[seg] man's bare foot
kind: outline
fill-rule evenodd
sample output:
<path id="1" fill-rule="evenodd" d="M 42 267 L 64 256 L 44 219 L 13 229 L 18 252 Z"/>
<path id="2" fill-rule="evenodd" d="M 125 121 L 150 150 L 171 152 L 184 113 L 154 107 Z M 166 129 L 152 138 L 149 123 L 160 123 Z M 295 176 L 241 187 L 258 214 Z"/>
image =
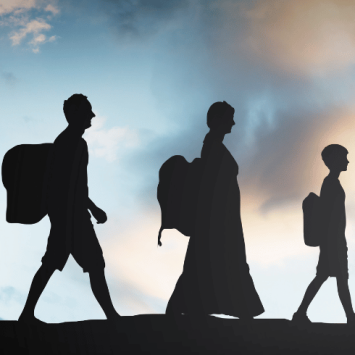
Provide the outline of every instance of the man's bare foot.
<path id="1" fill-rule="evenodd" d="M 117 312 L 111 315 L 112 316 L 107 317 L 108 321 L 115 323 L 122 320 L 122 318 Z"/>
<path id="2" fill-rule="evenodd" d="M 19 318 L 18 321 L 19 323 L 36 324 L 36 325 L 41 324 L 45 324 L 45 322 L 43 322 L 38 319 L 33 315 L 29 315 L 22 313 Z"/>
<path id="3" fill-rule="evenodd" d="M 312 323 L 308 317 L 307 317 L 306 313 L 296 312 L 293 314 L 292 321 L 293 323 L 301 325 L 307 325 L 312 324 Z"/>

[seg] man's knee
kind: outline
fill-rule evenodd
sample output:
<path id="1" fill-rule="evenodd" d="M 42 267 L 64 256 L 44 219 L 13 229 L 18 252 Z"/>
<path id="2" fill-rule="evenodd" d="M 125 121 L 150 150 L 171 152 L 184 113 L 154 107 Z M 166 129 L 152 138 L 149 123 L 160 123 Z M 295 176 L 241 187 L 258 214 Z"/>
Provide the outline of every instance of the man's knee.
<path id="1" fill-rule="evenodd" d="M 329 276 L 327 275 L 317 275 L 315 279 L 315 280 L 318 284 L 322 284 L 327 280 Z"/>
<path id="2" fill-rule="evenodd" d="M 337 284 L 341 286 L 348 286 L 348 278 L 346 276 L 340 275 L 341 276 L 336 276 Z"/>
<path id="3" fill-rule="evenodd" d="M 56 270 L 57 268 L 53 265 L 49 264 L 51 263 L 43 262 L 45 263 L 42 263 L 41 269 L 42 273 L 46 274 L 45 275 L 50 277 Z"/>
<path id="4" fill-rule="evenodd" d="M 94 268 L 86 271 L 88 272 L 88 273 L 90 277 L 99 277 L 104 276 L 104 268 Z"/>

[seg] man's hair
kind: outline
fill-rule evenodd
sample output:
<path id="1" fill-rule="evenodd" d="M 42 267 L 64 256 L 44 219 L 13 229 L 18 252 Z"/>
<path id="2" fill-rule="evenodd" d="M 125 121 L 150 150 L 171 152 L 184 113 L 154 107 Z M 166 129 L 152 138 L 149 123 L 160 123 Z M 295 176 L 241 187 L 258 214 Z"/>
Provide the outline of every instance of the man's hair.
<path id="1" fill-rule="evenodd" d="M 226 102 L 224 101 L 222 102 L 216 102 L 211 105 L 207 113 L 207 124 L 210 129 L 212 129 L 216 128 L 222 124 L 224 123 L 223 120 L 223 115 L 229 110 L 234 113 L 234 108 Z"/>
<path id="2" fill-rule="evenodd" d="M 68 113 L 71 106 L 74 105 L 79 106 L 82 101 L 82 100 L 86 99 L 87 101 L 87 96 L 85 96 L 82 94 L 74 94 L 66 100 L 64 101 L 63 108 L 64 114 L 68 122 Z"/>
<path id="3" fill-rule="evenodd" d="M 322 158 L 326 166 L 329 167 L 330 157 L 336 154 L 337 155 L 344 154 L 348 154 L 348 152 L 346 148 L 340 145 L 336 144 L 332 144 L 327 146 L 326 146 L 321 153 Z"/>

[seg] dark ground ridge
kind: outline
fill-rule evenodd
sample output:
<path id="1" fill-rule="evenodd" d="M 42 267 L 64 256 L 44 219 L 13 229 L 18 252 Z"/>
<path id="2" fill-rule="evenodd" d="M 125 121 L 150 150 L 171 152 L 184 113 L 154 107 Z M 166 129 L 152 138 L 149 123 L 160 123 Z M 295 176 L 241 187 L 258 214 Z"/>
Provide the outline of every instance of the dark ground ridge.
<path id="1" fill-rule="evenodd" d="M 139 315 L 122 317 L 121 321 L 115 325 L 105 320 L 89 320 L 76 322 L 56 323 L 45 323 L 34 326 L 19 323 L 15 321 L 0 321 L 0 331 L 1 337 L 0 344 L 1 354 L 152 354 L 156 355 L 165 354 L 344 354 L 355 354 L 355 328 L 344 324 L 313 323 L 308 326 L 295 326 L 291 321 L 284 319 L 256 319 L 250 323 L 235 319 L 226 319 L 214 317 L 209 317 L 199 320 L 182 315 L 175 323 L 164 315 Z"/>

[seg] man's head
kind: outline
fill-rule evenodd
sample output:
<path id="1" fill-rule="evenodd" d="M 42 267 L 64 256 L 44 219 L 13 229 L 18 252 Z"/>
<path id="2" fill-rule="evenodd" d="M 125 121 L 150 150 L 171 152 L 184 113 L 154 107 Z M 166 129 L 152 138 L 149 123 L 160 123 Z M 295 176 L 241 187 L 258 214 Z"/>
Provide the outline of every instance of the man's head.
<path id="1" fill-rule="evenodd" d="M 216 102 L 211 105 L 207 113 L 207 123 L 208 127 L 212 130 L 216 130 L 221 131 L 224 133 L 230 133 L 232 127 L 235 123 L 233 118 L 235 109 L 226 102 L 224 101 L 222 102 Z"/>
<path id="2" fill-rule="evenodd" d="M 347 166 L 349 162 L 347 158 L 347 156 L 348 152 L 346 148 L 340 145 L 336 144 L 331 144 L 324 148 L 321 154 L 323 160 L 325 164 L 329 169 L 330 170 L 339 171 L 345 171 L 347 170 Z"/>
<path id="3" fill-rule="evenodd" d="M 90 103 L 87 99 L 87 97 L 81 94 L 75 94 L 64 101 L 63 108 L 64 113 L 69 125 L 75 125 L 79 126 L 84 129 L 90 128 L 91 124 L 91 119 L 96 115 L 92 112 L 92 108 Z"/>

